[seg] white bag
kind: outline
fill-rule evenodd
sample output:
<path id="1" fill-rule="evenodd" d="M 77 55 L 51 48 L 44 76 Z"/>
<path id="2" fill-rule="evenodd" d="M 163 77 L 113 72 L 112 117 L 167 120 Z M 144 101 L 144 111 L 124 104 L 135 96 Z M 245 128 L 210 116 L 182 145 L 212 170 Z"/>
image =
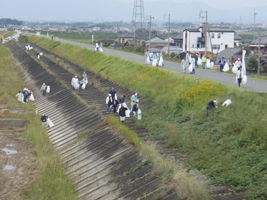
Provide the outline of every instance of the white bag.
<path id="1" fill-rule="evenodd" d="M 191 53 L 190 55 L 189 53 L 189 63 L 192 63 Z"/>
<path id="2" fill-rule="evenodd" d="M 228 99 L 221 105 L 224 106 L 226 105 L 226 107 L 232 103 L 230 99 Z"/>
<path id="3" fill-rule="evenodd" d="M 150 58 L 149 55 L 146 59 L 146 62 L 149 66 L 150 62 Z"/>
<path id="4" fill-rule="evenodd" d="M 85 90 L 86 86 L 86 84 L 84 82 L 82 85 L 82 89 Z"/>
<path id="5" fill-rule="evenodd" d="M 246 84 L 247 82 L 247 76 L 244 76 L 243 74 L 242 80 L 242 84 Z"/>
<path id="6" fill-rule="evenodd" d="M 50 93 L 50 86 L 47 86 L 46 92 L 49 93 Z"/>
<path id="7" fill-rule="evenodd" d="M 159 65 L 161 68 L 163 65 L 163 58 L 161 57 L 160 57 L 158 66 Z"/>
<path id="8" fill-rule="evenodd" d="M 234 63 L 233 69 L 232 67 L 232 72 L 235 74 L 237 74 L 238 69 L 236 65 Z"/>
<path id="9" fill-rule="evenodd" d="M 153 59 L 152 64 L 152 66 L 156 67 L 157 63 L 157 59 Z"/>
<path id="10" fill-rule="evenodd" d="M 50 120 L 50 118 L 47 119 L 47 124 L 50 128 L 54 126 L 53 122 Z"/>
<path id="11" fill-rule="evenodd" d="M 211 68 L 211 64 L 210 59 L 207 59 L 206 62 L 206 68 Z"/>
<path id="12" fill-rule="evenodd" d="M 35 100 L 33 94 L 31 94 L 29 99 L 30 101 L 34 101 Z"/>
<path id="13" fill-rule="evenodd" d="M 214 65 L 214 62 L 211 62 L 210 64 L 210 68 L 213 69 Z"/>
<path id="14" fill-rule="evenodd" d="M 142 119 L 142 115 L 141 112 L 142 114 L 141 109 L 138 109 L 137 115 L 138 115 L 137 119 L 140 120 Z"/>
<path id="15" fill-rule="evenodd" d="M 125 115 L 126 113 L 126 117 L 130 117 L 130 112 L 132 112 L 128 109 L 127 111 L 126 109 Z"/>
<path id="16" fill-rule="evenodd" d="M 202 64 L 202 60 L 199 56 L 197 63 L 198 66 L 201 66 Z"/>
<path id="17" fill-rule="evenodd" d="M 191 63 L 188 68 L 188 69 L 190 73 L 193 72 L 193 63 Z"/>
<path id="18" fill-rule="evenodd" d="M 229 71 L 230 67 L 229 69 L 229 64 L 226 62 L 222 71 L 225 72 Z"/>
<path id="19" fill-rule="evenodd" d="M 99 52 L 103 52 L 103 51 L 102 47 L 99 47 Z"/>

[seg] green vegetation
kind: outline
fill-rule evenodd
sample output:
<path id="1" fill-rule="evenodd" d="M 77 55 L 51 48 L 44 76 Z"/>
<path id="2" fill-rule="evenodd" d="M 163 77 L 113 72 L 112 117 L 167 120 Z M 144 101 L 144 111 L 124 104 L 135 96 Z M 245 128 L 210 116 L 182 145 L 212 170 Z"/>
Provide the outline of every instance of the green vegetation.
<path id="1" fill-rule="evenodd" d="M 15 96 L 19 90 L 21 91 L 26 86 L 22 79 L 22 75 L 16 66 L 15 62 L 9 54 L 6 48 L 0 46 L 0 81 L 1 85 L 0 90 L 0 100 L 1 104 L 6 104 L 8 108 L 25 110 L 25 112 L 14 115 L 13 117 L 26 119 L 30 121 L 30 124 L 25 128 L 25 132 L 21 136 L 21 138 L 29 142 L 34 146 L 33 151 L 36 156 L 35 164 L 32 167 L 33 172 L 37 171 L 34 178 L 35 180 L 29 188 L 24 193 L 22 197 L 24 199 L 78 199 L 75 193 L 71 179 L 65 174 L 64 166 L 61 161 L 60 155 L 54 148 L 50 142 L 47 133 L 46 128 L 42 127 L 39 116 L 35 117 L 35 110 L 32 103 L 24 104 L 18 102 Z"/>
<path id="2" fill-rule="evenodd" d="M 151 131 L 151 137 L 163 137 L 171 148 L 177 152 L 177 156 L 184 158 L 186 164 L 189 169 L 197 169 L 208 175 L 219 184 L 232 186 L 239 190 L 245 190 L 245 194 L 248 199 L 263 198 L 267 198 L 267 172 L 266 168 L 267 156 L 267 140 L 266 129 L 267 109 L 266 98 L 254 92 L 229 86 L 195 77 L 148 66 L 136 62 L 123 59 L 118 57 L 110 56 L 104 54 L 68 44 L 60 44 L 51 50 L 55 53 L 116 82 L 125 87 L 137 92 L 156 103 L 156 109 L 145 111 L 143 119 L 140 123 Z M 209 117 L 207 117 L 205 108 L 208 101 L 214 98 L 218 98 L 219 109 L 212 109 Z M 44 38 L 33 37 L 29 39 L 41 46 L 46 47 L 53 46 L 54 41 L 48 40 Z M 224 101 L 229 98 L 233 102 L 229 107 L 225 108 L 221 106 Z"/>

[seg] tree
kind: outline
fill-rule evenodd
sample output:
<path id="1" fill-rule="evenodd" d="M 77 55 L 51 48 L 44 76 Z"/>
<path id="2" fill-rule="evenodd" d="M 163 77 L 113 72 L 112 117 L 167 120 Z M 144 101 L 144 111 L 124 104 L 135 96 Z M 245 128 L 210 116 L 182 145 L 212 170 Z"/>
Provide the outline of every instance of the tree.
<path id="1" fill-rule="evenodd" d="M 257 58 L 254 56 L 250 56 L 246 61 L 246 62 L 247 71 L 253 72 L 257 72 L 258 64 Z"/>

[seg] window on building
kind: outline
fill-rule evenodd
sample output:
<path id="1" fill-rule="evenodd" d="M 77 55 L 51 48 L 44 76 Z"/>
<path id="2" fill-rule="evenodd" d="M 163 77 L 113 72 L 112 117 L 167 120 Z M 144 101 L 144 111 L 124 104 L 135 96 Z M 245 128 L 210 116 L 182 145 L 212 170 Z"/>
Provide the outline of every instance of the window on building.
<path id="1" fill-rule="evenodd" d="M 212 49 L 215 50 L 220 50 L 220 44 L 214 44 L 216 45 L 212 45 Z"/>
<path id="2" fill-rule="evenodd" d="M 225 49 L 229 47 L 228 46 L 226 43 L 225 48 Z"/>
<path id="3" fill-rule="evenodd" d="M 200 44 L 197 44 L 197 48 L 200 48 Z"/>
<path id="4" fill-rule="evenodd" d="M 221 37 L 221 33 L 218 33 L 218 34 L 217 38 L 220 39 Z"/>
<path id="5" fill-rule="evenodd" d="M 213 38 L 214 40 L 215 35 L 213 32 L 211 35 L 212 40 Z"/>
<path id="6" fill-rule="evenodd" d="M 124 37 L 122 40 L 122 43 L 126 42 L 125 41 Z"/>

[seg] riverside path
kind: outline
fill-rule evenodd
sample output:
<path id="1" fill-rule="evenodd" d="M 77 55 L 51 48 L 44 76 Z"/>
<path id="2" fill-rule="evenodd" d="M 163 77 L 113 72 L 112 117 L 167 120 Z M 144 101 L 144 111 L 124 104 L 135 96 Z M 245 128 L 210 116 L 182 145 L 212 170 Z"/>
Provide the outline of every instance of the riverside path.
<path id="1" fill-rule="evenodd" d="M 237 87 L 237 83 L 235 83 L 235 75 L 231 74 L 224 73 L 200 68 L 196 68 L 196 73 L 191 75 L 193 76 L 200 77 L 200 78 L 209 79 L 213 81 L 217 81 L 225 84 L 235 86 Z M 120 51 L 106 48 L 104 48 L 104 53 L 110 55 L 115 55 L 122 58 L 139 62 L 144 63 L 145 61 L 145 56 L 137 55 L 137 54 Z M 243 88 L 259 92 L 267 92 L 267 81 L 260 80 L 249 78 L 248 79 L 247 84 L 240 86 Z M 180 63 L 169 61 L 164 61 L 164 68 L 170 70 L 183 73 L 181 68 Z M 58 37 L 58 41 L 75 45 L 93 50 L 95 49 L 95 46 L 87 44 L 72 41 L 59 38 Z M 42 35 L 42 37 L 47 37 L 43 35 Z"/>

